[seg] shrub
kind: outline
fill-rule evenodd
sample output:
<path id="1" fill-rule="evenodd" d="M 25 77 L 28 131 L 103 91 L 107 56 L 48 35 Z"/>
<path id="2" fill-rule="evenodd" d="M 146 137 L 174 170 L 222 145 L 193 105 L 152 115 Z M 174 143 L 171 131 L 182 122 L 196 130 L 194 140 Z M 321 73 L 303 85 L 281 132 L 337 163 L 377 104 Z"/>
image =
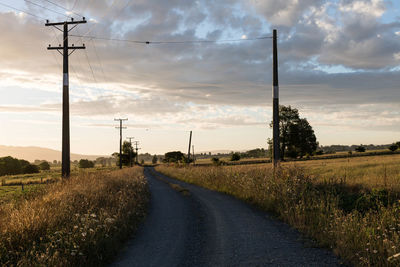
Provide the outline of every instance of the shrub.
<path id="1" fill-rule="evenodd" d="M 231 155 L 231 159 L 229 160 L 234 161 L 239 161 L 241 157 L 239 153 L 234 153 Z"/>
<path id="2" fill-rule="evenodd" d="M 46 161 L 45 161 L 39 164 L 40 171 L 41 170 L 50 170 L 50 164 Z"/>
<path id="3" fill-rule="evenodd" d="M 79 162 L 79 168 L 93 168 L 94 166 L 94 162 L 92 161 L 90 161 L 86 159 L 81 159 Z"/>
<path id="4" fill-rule="evenodd" d="M 367 149 L 363 146 L 361 145 L 355 148 L 356 153 L 357 152 L 365 152 L 366 150 Z"/>
<path id="5" fill-rule="evenodd" d="M 211 160 L 214 166 L 215 164 L 216 166 L 220 165 L 220 161 L 219 158 L 216 157 L 212 157 Z"/>
<path id="6" fill-rule="evenodd" d="M 389 146 L 388 149 L 393 152 L 397 150 L 398 148 L 399 147 L 395 144 L 393 144 Z"/>
<path id="7" fill-rule="evenodd" d="M 23 168 L 23 173 L 26 174 L 39 173 L 40 171 L 39 172 L 39 167 L 37 165 L 31 164 L 29 164 L 24 167 Z"/>

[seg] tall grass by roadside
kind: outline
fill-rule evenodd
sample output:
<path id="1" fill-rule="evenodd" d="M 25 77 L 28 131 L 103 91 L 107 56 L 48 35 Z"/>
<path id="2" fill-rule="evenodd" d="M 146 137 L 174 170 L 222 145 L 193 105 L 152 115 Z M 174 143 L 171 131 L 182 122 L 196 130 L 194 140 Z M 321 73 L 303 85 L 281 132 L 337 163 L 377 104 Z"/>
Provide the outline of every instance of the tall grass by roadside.
<path id="1" fill-rule="evenodd" d="M 144 178 L 142 168 L 138 167 L 115 171 L 106 171 L 94 173 L 87 173 L 72 177 L 68 180 L 49 185 L 34 194 L 19 200 L 3 204 L 0 208 L 0 265 L 12 266 L 84 266 L 103 265 L 112 258 L 120 247 L 123 240 L 133 233 L 144 216 L 149 195 L 147 184 Z"/>
<path id="2" fill-rule="evenodd" d="M 359 266 L 400 266 L 400 204 L 394 194 L 384 190 L 353 187 L 332 179 L 325 181 L 313 178 L 300 167 L 292 166 L 283 167 L 277 171 L 275 177 L 271 166 L 262 166 L 202 167 L 188 167 L 180 168 L 164 166 L 157 166 L 157 170 L 171 177 L 235 196 L 273 213 L 283 220 L 317 241 L 323 246 L 330 247 L 346 262 Z"/>

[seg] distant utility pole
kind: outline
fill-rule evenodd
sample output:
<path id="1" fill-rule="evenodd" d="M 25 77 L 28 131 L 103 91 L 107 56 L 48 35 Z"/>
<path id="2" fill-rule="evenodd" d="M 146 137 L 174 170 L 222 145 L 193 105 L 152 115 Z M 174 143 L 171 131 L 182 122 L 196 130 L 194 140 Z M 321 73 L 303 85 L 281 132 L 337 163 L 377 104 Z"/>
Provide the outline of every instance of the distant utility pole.
<path id="1" fill-rule="evenodd" d="M 132 158 L 132 139 L 134 139 L 134 137 L 127 137 L 125 138 L 129 139 L 130 144 L 129 159 L 130 163 L 130 167 L 134 166 L 133 165 Z"/>
<path id="2" fill-rule="evenodd" d="M 75 21 L 71 17 L 71 21 L 67 21 L 54 23 L 49 23 L 49 20 L 47 20 L 45 26 L 52 26 L 59 30 L 59 31 L 63 32 L 63 47 L 60 43 L 58 47 L 52 47 L 50 44 L 47 49 L 50 50 L 57 50 L 63 57 L 63 97 L 62 120 L 62 177 L 69 178 L 70 174 L 70 138 L 69 103 L 69 64 L 68 59 L 71 54 L 77 49 L 85 49 L 85 45 L 81 46 L 69 46 L 68 41 L 68 33 L 79 24 L 86 23 L 84 16 L 82 21 Z M 74 24 L 76 25 L 69 29 L 68 25 L 71 25 Z M 61 29 L 56 26 L 63 26 L 63 29 Z M 60 52 L 61 49 L 64 52 Z M 73 52 L 69 52 L 70 49 Z"/>
<path id="3" fill-rule="evenodd" d="M 279 125 L 279 94 L 278 71 L 278 63 L 277 40 L 277 31 L 275 28 L 273 31 L 273 88 L 272 92 L 273 96 L 273 162 L 274 168 L 279 164 L 280 158 L 280 148 Z"/>
<path id="4" fill-rule="evenodd" d="M 192 145 L 192 152 L 193 158 L 192 156 L 193 160 L 194 165 L 195 163 L 195 159 L 196 161 L 195 154 L 194 145 Z"/>
<path id="5" fill-rule="evenodd" d="M 114 119 L 114 121 L 118 121 L 120 122 L 120 126 L 119 126 L 115 128 L 120 130 L 120 138 L 119 155 L 119 166 L 121 170 L 122 168 L 122 129 L 126 129 L 128 127 L 123 127 L 122 124 L 123 121 L 127 121 L 129 119 Z"/>
<path id="6" fill-rule="evenodd" d="M 139 164 L 138 159 L 138 154 L 139 156 L 138 151 L 140 148 L 138 148 L 139 142 L 140 141 L 136 141 L 134 142 L 136 153 L 136 165 L 138 165 Z"/>
<path id="7" fill-rule="evenodd" d="M 190 163 L 190 155 L 191 143 L 192 135 L 192 131 L 190 131 L 189 145 L 188 150 L 188 161 L 187 159 L 188 163 Z"/>

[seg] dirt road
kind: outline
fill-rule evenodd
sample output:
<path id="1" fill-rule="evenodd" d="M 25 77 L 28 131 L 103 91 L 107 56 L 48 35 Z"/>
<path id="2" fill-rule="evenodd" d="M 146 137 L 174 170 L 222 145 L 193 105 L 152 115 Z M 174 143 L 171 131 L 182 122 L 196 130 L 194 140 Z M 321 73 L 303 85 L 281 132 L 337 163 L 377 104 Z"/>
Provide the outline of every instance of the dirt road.
<path id="1" fill-rule="evenodd" d="M 335 266 L 339 265 L 339 261 L 330 251 L 313 247 L 296 232 L 285 224 L 272 218 L 267 214 L 257 210 L 244 203 L 229 196 L 171 179 L 156 172 L 152 169 L 146 167 L 145 174 L 148 180 L 152 195 L 148 217 L 136 236 L 130 241 L 112 266 Z M 165 181 L 177 184 L 191 191 L 189 197 L 171 188 Z M 160 176 L 164 181 L 160 181 Z"/>

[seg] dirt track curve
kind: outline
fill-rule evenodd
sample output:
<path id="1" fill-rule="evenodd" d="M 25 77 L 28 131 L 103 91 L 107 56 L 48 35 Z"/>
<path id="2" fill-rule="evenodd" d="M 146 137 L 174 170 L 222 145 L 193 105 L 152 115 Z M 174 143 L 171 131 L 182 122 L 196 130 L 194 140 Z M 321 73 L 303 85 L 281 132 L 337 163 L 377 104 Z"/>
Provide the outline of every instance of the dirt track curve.
<path id="1" fill-rule="evenodd" d="M 285 224 L 272 218 L 267 214 L 257 210 L 244 203 L 229 196 L 175 180 L 169 178 L 156 172 L 151 168 L 145 168 L 145 175 L 148 180 L 152 196 L 148 216 L 144 224 L 139 230 L 136 236 L 126 246 L 112 266 L 258 266 L 339 266 L 339 261 L 330 251 L 310 246 L 311 242 L 305 240 L 294 230 Z M 190 191 L 190 196 L 185 196 L 173 189 L 158 177 L 173 183 L 180 185 Z"/>

